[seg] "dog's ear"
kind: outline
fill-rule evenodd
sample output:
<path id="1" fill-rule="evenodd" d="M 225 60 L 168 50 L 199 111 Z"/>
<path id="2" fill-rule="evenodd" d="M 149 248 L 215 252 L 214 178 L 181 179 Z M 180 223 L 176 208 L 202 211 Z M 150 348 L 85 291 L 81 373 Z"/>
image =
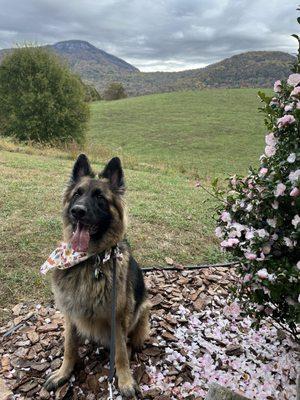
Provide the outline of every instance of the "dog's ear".
<path id="1" fill-rule="evenodd" d="M 109 180 L 110 186 L 112 190 L 119 194 L 124 194 L 125 190 L 125 184 L 124 175 L 120 159 L 117 157 L 113 157 L 108 163 L 105 167 L 104 169 L 99 175 L 100 178 L 105 178 Z"/>
<path id="2" fill-rule="evenodd" d="M 85 154 L 80 154 L 74 164 L 72 172 L 70 181 L 72 182 L 70 183 L 75 183 L 81 178 L 84 176 L 89 176 L 93 177 L 94 175 L 87 157 Z"/>

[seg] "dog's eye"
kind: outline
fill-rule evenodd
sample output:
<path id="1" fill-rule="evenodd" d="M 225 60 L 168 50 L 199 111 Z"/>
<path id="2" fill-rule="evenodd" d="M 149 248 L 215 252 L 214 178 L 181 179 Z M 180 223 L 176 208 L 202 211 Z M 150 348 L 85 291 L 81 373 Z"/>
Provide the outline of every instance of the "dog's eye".
<path id="1" fill-rule="evenodd" d="M 99 199 L 103 199 L 104 197 L 101 191 L 100 190 L 96 190 L 93 194 L 95 198 Z"/>
<path id="2" fill-rule="evenodd" d="M 73 197 L 75 198 L 79 197 L 83 194 L 83 190 L 80 188 L 78 188 Z"/>

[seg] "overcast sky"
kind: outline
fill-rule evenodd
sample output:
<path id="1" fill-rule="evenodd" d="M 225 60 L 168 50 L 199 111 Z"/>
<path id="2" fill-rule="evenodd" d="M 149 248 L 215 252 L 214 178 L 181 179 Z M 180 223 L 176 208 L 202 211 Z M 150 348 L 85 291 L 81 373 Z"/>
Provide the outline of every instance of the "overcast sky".
<path id="1" fill-rule="evenodd" d="M 167 70 L 179 70 L 200 67 L 241 52 L 253 50 L 279 50 L 293 53 L 296 49 L 295 41 L 289 35 L 298 32 L 300 27 L 296 22 L 296 9 L 300 1 L 286 0 L 142 0 L 0 0 L 0 48 L 10 47 L 17 43 L 27 41 L 43 44 L 72 39 L 80 39 L 85 40 L 106 51 L 122 58 L 144 71 Z"/>

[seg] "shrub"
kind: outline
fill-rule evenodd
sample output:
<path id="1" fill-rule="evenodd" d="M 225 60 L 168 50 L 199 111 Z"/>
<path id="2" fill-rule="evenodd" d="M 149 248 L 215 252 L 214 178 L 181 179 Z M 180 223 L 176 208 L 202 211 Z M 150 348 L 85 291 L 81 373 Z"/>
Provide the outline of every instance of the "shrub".
<path id="1" fill-rule="evenodd" d="M 94 86 L 82 82 L 82 84 L 84 87 L 85 94 L 84 99 L 87 102 L 99 101 L 102 100 L 100 93 L 97 90 Z"/>
<path id="2" fill-rule="evenodd" d="M 265 115 L 265 123 L 268 129 L 265 151 L 261 157 L 259 169 L 251 169 L 247 177 L 243 178 L 235 176 L 229 179 L 229 185 L 225 198 L 225 207 L 219 210 L 219 221 L 216 233 L 221 240 L 222 248 L 231 252 L 240 263 L 238 271 L 241 279 L 237 294 L 244 303 L 246 311 L 255 318 L 253 323 L 258 326 L 263 317 L 269 316 L 285 327 L 297 338 L 296 324 L 300 319 L 300 209 L 300 57 L 299 53 L 298 62 L 293 68 L 293 73 L 285 80 L 275 82 L 273 98 L 262 93 L 258 93 L 265 105 L 261 110 Z"/>
<path id="3" fill-rule="evenodd" d="M 103 95 L 104 99 L 107 100 L 116 100 L 120 99 L 128 97 L 127 96 L 127 93 L 126 95 L 125 90 L 122 84 L 117 82 L 112 82 L 105 91 Z"/>
<path id="4" fill-rule="evenodd" d="M 77 142 L 83 142 L 84 132 L 89 113 L 88 106 L 84 101 L 84 89 L 78 78 L 52 53 L 42 47 L 24 47 L 16 49 L 4 59 L 0 66 L 0 134 L 8 136 L 13 136 L 20 140 L 26 141 L 49 142 L 65 142 L 73 140 Z"/>

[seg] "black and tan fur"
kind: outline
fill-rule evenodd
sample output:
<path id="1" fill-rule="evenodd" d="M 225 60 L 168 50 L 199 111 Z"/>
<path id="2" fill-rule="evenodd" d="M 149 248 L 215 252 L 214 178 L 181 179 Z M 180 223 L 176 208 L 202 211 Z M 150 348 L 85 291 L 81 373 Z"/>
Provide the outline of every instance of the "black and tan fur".
<path id="1" fill-rule="evenodd" d="M 134 397 L 138 390 L 130 371 L 128 345 L 138 348 L 142 346 L 149 333 L 149 305 L 144 284 L 142 272 L 130 253 L 129 247 L 124 239 L 126 228 L 126 209 L 124 201 L 124 183 L 122 167 L 119 159 L 115 158 L 110 161 L 101 174 L 96 178 L 85 155 L 80 155 L 75 163 L 70 182 L 64 194 L 63 207 L 64 241 L 70 241 L 77 221 L 72 212 L 75 204 L 88 209 L 83 223 L 91 224 L 92 230 L 89 246 L 89 252 L 98 254 L 118 244 L 123 254 L 123 259 L 117 261 L 116 358 L 115 359 L 119 390 L 125 396 Z M 92 258 L 67 270 L 55 270 L 53 274 L 53 289 L 57 306 L 64 313 L 65 323 L 65 339 L 64 358 L 61 368 L 50 376 L 45 385 L 48 390 L 53 390 L 60 386 L 70 377 L 77 359 L 77 347 L 82 340 L 87 338 L 109 347 L 112 276 L 112 261 L 102 264 L 101 269 L 102 276 L 96 280 L 94 274 L 95 260 Z"/>

